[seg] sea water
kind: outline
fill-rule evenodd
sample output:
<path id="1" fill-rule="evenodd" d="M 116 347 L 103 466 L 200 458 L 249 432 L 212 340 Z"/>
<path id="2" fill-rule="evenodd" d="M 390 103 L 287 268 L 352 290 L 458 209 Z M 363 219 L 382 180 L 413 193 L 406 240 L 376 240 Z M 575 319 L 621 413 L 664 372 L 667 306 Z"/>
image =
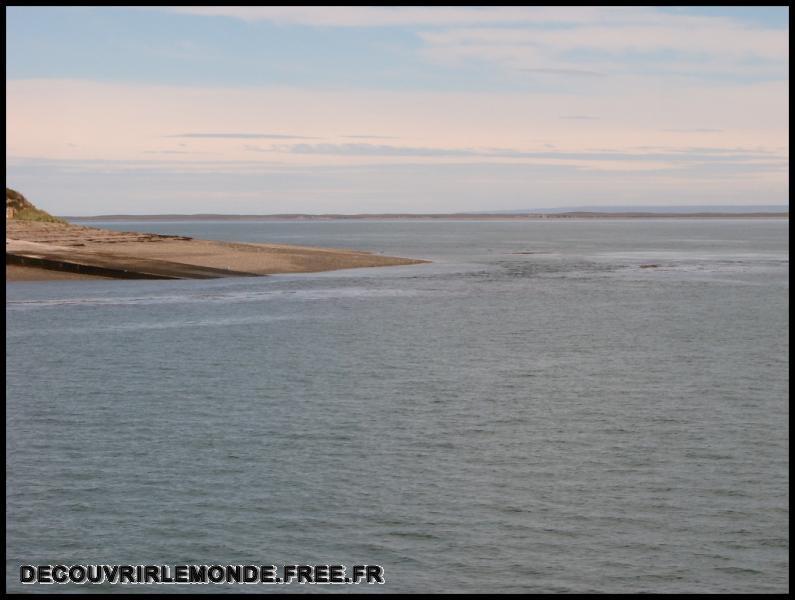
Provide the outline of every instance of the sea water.
<path id="1" fill-rule="evenodd" d="M 662 220 L 218 222 L 118 222 L 93 225 L 213 239 L 343 247 L 432 260 L 431 264 L 251 278 L 192 281 L 61 281 L 6 284 L 6 465 L 7 590 L 32 590 L 18 583 L 20 564 L 378 564 L 384 568 L 385 585 L 319 586 L 36 586 L 34 591 L 142 591 L 631 592 L 788 592 L 789 290 L 788 220 Z"/>

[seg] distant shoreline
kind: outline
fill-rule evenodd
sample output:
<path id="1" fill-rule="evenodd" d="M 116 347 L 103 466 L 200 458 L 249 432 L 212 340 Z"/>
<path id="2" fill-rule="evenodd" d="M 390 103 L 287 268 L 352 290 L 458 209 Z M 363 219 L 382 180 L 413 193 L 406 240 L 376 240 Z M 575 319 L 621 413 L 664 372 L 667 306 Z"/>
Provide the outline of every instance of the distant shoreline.
<path id="1" fill-rule="evenodd" d="M 267 214 L 263 215 L 211 214 L 189 214 L 129 215 L 125 214 L 82 216 L 66 216 L 60 217 L 70 221 L 320 221 L 343 220 L 464 220 L 475 221 L 485 220 L 496 221 L 584 219 L 789 219 L 789 212 L 613 212 L 578 212 L 510 214 L 475 213 L 381 214 Z"/>

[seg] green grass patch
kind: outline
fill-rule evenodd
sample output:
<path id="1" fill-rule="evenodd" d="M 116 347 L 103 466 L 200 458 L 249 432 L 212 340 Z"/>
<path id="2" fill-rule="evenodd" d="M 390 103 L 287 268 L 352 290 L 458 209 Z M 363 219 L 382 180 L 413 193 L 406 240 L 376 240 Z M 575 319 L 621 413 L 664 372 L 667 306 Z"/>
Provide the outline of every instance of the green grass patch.
<path id="1" fill-rule="evenodd" d="M 13 218 L 17 220 L 47 222 L 67 224 L 67 221 L 34 208 L 29 208 L 25 207 L 15 211 Z"/>

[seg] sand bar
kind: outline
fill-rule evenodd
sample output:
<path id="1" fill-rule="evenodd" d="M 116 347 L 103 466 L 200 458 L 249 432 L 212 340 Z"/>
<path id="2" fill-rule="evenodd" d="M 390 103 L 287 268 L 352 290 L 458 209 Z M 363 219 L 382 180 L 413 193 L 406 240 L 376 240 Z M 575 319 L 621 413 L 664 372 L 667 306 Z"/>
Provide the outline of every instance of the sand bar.
<path id="1" fill-rule="evenodd" d="M 393 257 L 352 250 L 286 245 L 223 242 L 136 232 L 122 232 L 68 224 L 8 220 L 6 225 L 7 281 L 23 281 L 72 278 L 131 278 L 164 279 L 207 278 L 238 276 L 257 276 L 281 273 L 304 273 L 353 268 L 407 265 L 428 262 L 424 260 Z"/>

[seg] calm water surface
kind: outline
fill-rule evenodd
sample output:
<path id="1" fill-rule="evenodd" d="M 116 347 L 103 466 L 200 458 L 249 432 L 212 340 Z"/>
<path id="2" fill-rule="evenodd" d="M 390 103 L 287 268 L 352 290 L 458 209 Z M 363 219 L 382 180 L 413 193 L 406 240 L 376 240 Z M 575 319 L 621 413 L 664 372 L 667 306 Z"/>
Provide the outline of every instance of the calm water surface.
<path id="1" fill-rule="evenodd" d="M 219 239 L 346 247 L 434 260 L 433 264 L 256 278 L 197 281 L 67 281 L 6 284 L 7 588 L 16 590 L 19 564 L 133 563 L 381 564 L 385 571 L 385 586 L 229 586 L 232 591 L 705 592 L 788 591 L 789 289 L 788 221 L 634 221 L 229 223 L 225 222 L 110 223 L 99 226 Z M 126 587 L 122 591 L 196 592 L 197 586 Z M 85 591 L 120 591 L 119 586 L 80 587 Z"/>

